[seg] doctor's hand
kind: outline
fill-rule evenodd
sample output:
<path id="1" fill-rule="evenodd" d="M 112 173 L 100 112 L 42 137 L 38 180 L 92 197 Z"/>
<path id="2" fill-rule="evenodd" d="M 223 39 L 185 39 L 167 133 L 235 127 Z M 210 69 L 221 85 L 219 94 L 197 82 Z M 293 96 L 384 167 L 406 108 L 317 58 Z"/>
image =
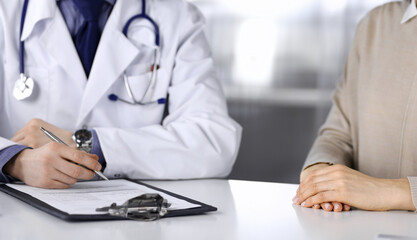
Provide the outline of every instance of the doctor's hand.
<path id="1" fill-rule="evenodd" d="M 343 165 L 334 165 L 312 171 L 300 184 L 296 197 L 298 198 L 295 204 L 300 204 L 305 207 L 310 207 L 325 202 L 338 202 L 362 209 L 367 210 L 375 210 L 379 211 L 386 210 L 415 210 L 412 200 L 410 187 L 407 179 L 382 179 L 371 177 Z"/>
<path id="2" fill-rule="evenodd" d="M 52 142 L 36 149 L 28 149 L 24 150 L 13 159 L 6 164 L 3 169 L 4 173 L 18 179 L 31 186 L 45 188 L 67 188 L 71 185 L 76 183 L 78 179 L 90 180 L 94 175 L 94 172 L 88 169 L 100 170 L 101 166 L 98 161 L 98 156 L 74 149 L 71 148 L 59 143 Z M 81 164 L 89 168 L 85 168 L 70 162 L 70 161 Z"/>
<path id="3" fill-rule="evenodd" d="M 321 203 L 317 203 L 311 206 L 311 208 L 315 209 L 319 209 L 321 208 L 326 211 L 334 211 L 336 212 L 347 211 L 351 210 L 349 205 L 338 202 L 323 202 Z M 307 168 L 307 169 L 303 170 L 300 176 L 300 183 L 303 183 L 308 176 L 318 170 L 318 169 L 322 169 L 330 166 L 329 164 L 325 163 L 320 163 L 315 165 L 314 165 Z M 300 200 L 298 199 L 297 195 L 293 198 L 293 202 L 296 203 Z M 297 191 L 298 194 L 300 188 Z"/>
<path id="4" fill-rule="evenodd" d="M 35 149 L 43 146 L 53 141 L 43 133 L 40 129 L 40 127 L 43 127 L 54 134 L 66 143 L 71 147 L 76 148 L 76 144 L 72 139 L 72 132 L 61 129 L 40 119 L 32 119 L 21 129 L 17 132 L 15 134 L 10 140 L 22 145 L 28 146 Z"/>

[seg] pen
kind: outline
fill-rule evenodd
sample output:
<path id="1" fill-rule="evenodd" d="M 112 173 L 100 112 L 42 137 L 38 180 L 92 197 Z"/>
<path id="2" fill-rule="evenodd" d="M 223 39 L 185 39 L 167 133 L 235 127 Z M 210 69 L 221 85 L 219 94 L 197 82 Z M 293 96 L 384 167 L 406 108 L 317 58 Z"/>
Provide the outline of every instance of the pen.
<path id="1" fill-rule="evenodd" d="M 40 130 L 44 132 L 49 138 L 56 142 L 61 143 L 67 146 L 70 146 L 64 142 L 52 133 L 45 129 L 46 128 L 40 127 Z M 108 181 L 110 180 L 106 177 L 100 172 L 96 170 L 92 170 L 93 171 L 99 176 L 104 179 Z M 88 168 L 80 164 L 76 163 L 74 163 L 81 166 L 87 169 L 91 170 L 91 169 Z"/>

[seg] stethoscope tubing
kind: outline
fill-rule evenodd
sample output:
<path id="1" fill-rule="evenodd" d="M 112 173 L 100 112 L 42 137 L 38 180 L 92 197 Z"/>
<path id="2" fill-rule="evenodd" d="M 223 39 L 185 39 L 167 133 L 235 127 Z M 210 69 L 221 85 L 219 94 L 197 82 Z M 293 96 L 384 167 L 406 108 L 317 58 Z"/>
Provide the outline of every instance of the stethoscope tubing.
<path id="1" fill-rule="evenodd" d="M 158 61 L 159 63 L 160 38 L 159 27 L 151 17 L 146 14 L 146 0 L 142 0 L 142 12 L 130 18 L 126 23 L 122 31 L 126 38 L 128 37 L 128 30 L 132 22 L 138 19 L 145 19 L 149 21 L 152 25 L 154 29 L 156 50 L 155 48 L 154 53 L 154 60 L 153 64 L 151 68 L 151 78 L 144 95 L 140 101 L 136 100 L 134 96 L 129 83 L 125 71 L 123 74 L 123 80 L 128 94 L 132 102 L 126 100 L 121 98 L 115 94 L 111 94 L 108 96 L 109 100 L 114 101 L 119 101 L 133 105 L 139 105 L 162 104 L 166 104 L 166 98 L 161 98 L 155 101 L 143 102 L 143 100 L 149 91 L 154 87 L 156 80 L 157 71 L 159 67 Z"/>
<path id="2" fill-rule="evenodd" d="M 14 85 L 13 91 L 13 95 L 17 101 L 23 100 L 31 96 L 33 92 L 35 85 L 35 83 L 33 79 L 26 76 L 25 73 L 25 66 L 24 61 L 25 61 L 24 57 L 25 49 L 24 41 L 22 41 L 22 38 L 24 26 L 29 0 L 25 0 L 23 4 L 21 16 L 20 28 L 19 37 L 19 54 L 18 52 L 19 60 L 19 73 L 20 71 L 19 77 L 16 81 Z"/>
<path id="3" fill-rule="evenodd" d="M 134 20 L 139 19 L 141 18 L 146 19 L 152 24 L 154 28 L 155 38 L 155 45 L 159 47 L 160 45 L 160 41 L 159 28 L 157 24 L 145 13 L 141 13 L 130 18 L 123 28 L 123 34 L 127 37 L 129 26 L 130 28 L 130 25 Z M 145 2 L 145 0 L 142 1 Z"/>
<path id="4" fill-rule="evenodd" d="M 148 20 L 153 26 L 155 35 L 155 45 L 158 47 L 160 47 L 160 39 L 159 28 L 155 21 L 146 14 L 146 0 L 142 0 L 142 11 L 141 13 L 130 18 L 125 25 L 123 29 L 123 33 L 127 38 L 128 30 L 129 28 L 131 23 L 135 20 L 141 18 Z"/>
<path id="5" fill-rule="evenodd" d="M 21 40 L 23 32 L 24 24 L 26 17 L 27 9 L 29 0 L 25 0 L 23 5 L 21 17 L 20 31 L 20 35 L 19 42 L 20 42 L 19 49 L 19 66 L 20 74 L 25 74 L 24 60 L 24 56 L 25 48 L 24 41 Z"/>

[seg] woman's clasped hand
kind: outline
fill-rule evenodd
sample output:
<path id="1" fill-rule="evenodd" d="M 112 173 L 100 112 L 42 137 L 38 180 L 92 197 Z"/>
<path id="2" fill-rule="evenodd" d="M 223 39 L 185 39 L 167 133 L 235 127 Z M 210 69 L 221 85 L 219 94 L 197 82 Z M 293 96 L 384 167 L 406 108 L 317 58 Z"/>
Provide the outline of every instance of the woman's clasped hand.
<path id="1" fill-rule="evenodd" d="M 367 175 L 343 165 L 336 165 L 330 166 L 327 164 L 318 164 L 306 169 L 301 173 L 300 185 L 293 200 L 294 204 L 300 205 L 304 207 L 317 209 L 321 208 L 327 211 L 333 211 L 338 212 L 350 210 L 351 206 L 359 209 L 380 211 L 396 209 L 399 210 L 415 210 L 410 193 L 410 187 L 407 179 L 385 179 L 375 178 Z"/>

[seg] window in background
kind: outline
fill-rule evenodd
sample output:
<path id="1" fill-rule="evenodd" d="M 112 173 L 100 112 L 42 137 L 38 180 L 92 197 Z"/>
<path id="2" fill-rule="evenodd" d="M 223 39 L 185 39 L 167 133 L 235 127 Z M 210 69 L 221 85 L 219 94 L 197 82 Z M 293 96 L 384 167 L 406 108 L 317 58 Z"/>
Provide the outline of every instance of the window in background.
<path id="1" fill-rule="evenodd" d="M 206 34 L 213 51 L 213 55 L 219 78 L 223 84 L 228 101 L 230 114 L 244 127 L 241 149 L 234 169 L 230 178 L 241 179 L 286 182 L 296 183 L 304 160 L 316 136 L 319 127 L 324 121 L 331 104 L 331 94 L 342 73 L 356 25 L 366 12 L 378 5 L 388 2 L 387 0 L 266 0 L 193 0 L 208 20 Z"/>

